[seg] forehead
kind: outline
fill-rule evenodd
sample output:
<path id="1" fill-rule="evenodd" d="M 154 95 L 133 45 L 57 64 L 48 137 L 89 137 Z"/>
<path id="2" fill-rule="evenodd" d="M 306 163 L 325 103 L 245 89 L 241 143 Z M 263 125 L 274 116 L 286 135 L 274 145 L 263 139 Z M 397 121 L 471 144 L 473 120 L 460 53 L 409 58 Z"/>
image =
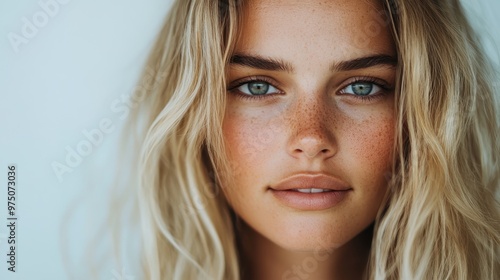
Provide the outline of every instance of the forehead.
<path id="1" fill-rule="evenodd" d="M 382 2 L 375 0 L 256 0 L 250 0 L 245 2 L 243 9 L 241 34 L 236 46 L 236 52 L 257 52 L 270 56 L 310 56 L 321 53 L 323 59 L 330 54 L 347 59 L 375 53 L 395 54 L 394 45 L 390 31 L 390 25 L 384 12 Z"/>

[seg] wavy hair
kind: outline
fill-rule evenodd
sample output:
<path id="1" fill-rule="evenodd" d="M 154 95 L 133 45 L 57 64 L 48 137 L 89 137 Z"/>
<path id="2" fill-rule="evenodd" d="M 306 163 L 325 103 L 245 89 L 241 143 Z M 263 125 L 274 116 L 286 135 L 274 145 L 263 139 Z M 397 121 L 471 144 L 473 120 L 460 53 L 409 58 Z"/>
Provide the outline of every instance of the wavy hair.
<path id="1" fill-rule="evenodd" d="M 384 2 L 386 25 L 392 30 L 399 57 L 396 102 L 397 121 L 394 169 L 385 200 L 375 221 L 373 239 L 367 273 L 369 279 L 492 279 L 500 274 L 500 206 L 496 198 L 500 182 L 500 141 L 498 107 L 493 91 L 493 72 L 463 11 L 458 0 L 388 0 Z M 243 1 L 231 0 L 208 1 L 204 0 L 177 0 L 173 4 L 147 63 L 148 85 L 143 85 L 146 99 L 141 103 L 132 119 L 136 124 L 145 128 L 140 150 L 138 193 L 142 233 L 144 278 L 152 279 L 240 279 L 242 270 L 234 228 L 234 216 L 217 183 L 230 163 L 225 160 L 222 133 L 226 92 L 225 69 L 237 38 Z"/>
<path id="2" fill-rule="evenodd" d="M 459 2 L 455 0 L 437 1 L 406 0 L 389 3 L 395 38 L 400 60 L 399 73 L 399 87 L 396 105 L 398 114 L 397 157 L 398 167 L 387 198 L 387 207 L 380 212 L 376 220 L 370 266 L 375 279 L 493 279 L 500 274 L 500 239 L 499 206 L 496 196 L 499 188 L 500 164 L 498 105 L 493 92 L 493 71 L 478 44 L 479 40 L 469 25 Z"/>

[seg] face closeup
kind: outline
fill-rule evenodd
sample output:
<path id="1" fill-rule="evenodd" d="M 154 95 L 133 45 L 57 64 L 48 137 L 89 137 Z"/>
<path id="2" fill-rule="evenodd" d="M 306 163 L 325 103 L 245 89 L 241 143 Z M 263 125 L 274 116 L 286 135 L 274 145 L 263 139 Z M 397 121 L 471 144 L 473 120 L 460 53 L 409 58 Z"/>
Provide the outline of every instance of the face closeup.
<path id="1" fill-rule="evenodd" d="M 339 248 L 367 228 L 374 220 L 386 190 L 387 180 L 386 175 L 391 170 L 395 120 L 394 109 L 394 97 L 396 53 L 388 25 L 384 20 L 381 3 L 369 0 L 309 0 L 251 0 L 245 2 L 241 34 L 227 72 L 228 89 L 226 114 L 223 125 L 224 137 L 231 168 L 222 183 L 225 195 L 237 214 L 258 233 L 281 247 L 292 250 L 312 250 L 319 247 Z"/>

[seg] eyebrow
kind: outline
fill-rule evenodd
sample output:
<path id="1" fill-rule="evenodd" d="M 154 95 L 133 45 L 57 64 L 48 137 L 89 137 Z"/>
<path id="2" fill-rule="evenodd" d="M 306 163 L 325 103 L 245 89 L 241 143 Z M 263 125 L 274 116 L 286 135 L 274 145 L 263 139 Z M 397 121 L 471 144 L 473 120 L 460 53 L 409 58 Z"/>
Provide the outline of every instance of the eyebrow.
<path id="1" fill-rule="evenodd" d="M 262 56 L 252 55 L 234 54 L 230 60 L 230 64 L 234 64 L 258 69 L 274 71 L 280 71 L 293 72 L 294 70 L 291 64 L 284 62 L 283 60 L 263 57 Z"/>
<path id="2" fill-rule="evenodd" d="M 280 59 L 269 58 L 256 55 L 234 54 L 230 59 L 230 64 L 240 65 L 257 69 L 275 71 L 279 71 L 294 72 L 294 68 L 291 64 Z M 333 63 L 330 67 L 330 71 L 348 71 L 378 66 L 388 66 L 392 68 L 397 65 L 397 59 L 391 55 L 375 55 L 358 58 L 350 60 Z"/>
<path id="3" fill-rule="evenodd" d="M 397 60 L 395 57 L 388 55 L 375 55 L 371 56 L 357 58 L 352 60 L 344 61 L 332 64 L 330 68 L 331 71 L 347 71 L 360 69 L 372 67 L 377 66 L 388 66 L 392 68 L 397 65 Z"/>

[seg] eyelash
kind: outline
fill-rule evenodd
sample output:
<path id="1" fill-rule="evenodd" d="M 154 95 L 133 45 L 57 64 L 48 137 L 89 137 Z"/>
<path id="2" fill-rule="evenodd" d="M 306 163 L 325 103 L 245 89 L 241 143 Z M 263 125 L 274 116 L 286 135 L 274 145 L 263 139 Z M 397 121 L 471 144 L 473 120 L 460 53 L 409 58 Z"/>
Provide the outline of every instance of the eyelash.
<path id="1" fill-rule="evenodd" d="M 234 85 L 229 87 L 228 90 L 232 93 L 245 100 L 259 100 L 267 98 L 272 98 L 283 93 L 278 86 L 276 86 L 274 81 L 266 77 L 248 77 Z M 363 96 L 361 95 L 349 94 L 341 93 L 338 95 L 348 95 L 353 98 L 366 102 L 379 98 L 385 95 L 389 91 L 393 89 L 383 81 L 379 79 L 372 77 L 367 76 L 365 77 L 356 77 L 341 89 L 340 92 L 344 91 L 347 87 L 353 84 L 360 83 L 371 83 L 377 86 L 381 89 L 379 93 L 372 95 Z M 276 88 L 280 93 L 257 95 L 251 95 L 235 91 L 238 87 L 247 84 L 253 82 L 264 82 Z"/>
<path id="2" fill-rule="evenodd" d="M 344 91 L 348 86 L 358 83 L 370 83 L 375 85 L 379 87 L 380 89 L 379 93 L 374 94 L 365 96 L 342 93 L 339 95 L 348 95 L 351 97 L 359 99 L 366 102 L 382 97 L 386 94 L 392 89 L 386 82 L 374 77 L 364 76 L 366 77 L 356 77 L 341 89 L 340 92 Z"/>
<path id="3" fill-rule="evenodd" d="M 267 83 L 271 85 L 280 91 L 280 93 L 284 93 L 282 91 L 278 89 L 278 86 L 274 86 L 275 82 L 270 79 L 266 77 L 250 77 L 244 79 L 240 81 L 235 85 L 228 88 L 228 92 L 229 91 L 235 94 L 240 98 L 247 100 L 259 100 L 261 99 L 274 97 L 279 94 L 274 94 L 254 95 L 250 95 L 238 92 L 234 90 L 241 86 L 252 82 L 263 82 Z"/>

